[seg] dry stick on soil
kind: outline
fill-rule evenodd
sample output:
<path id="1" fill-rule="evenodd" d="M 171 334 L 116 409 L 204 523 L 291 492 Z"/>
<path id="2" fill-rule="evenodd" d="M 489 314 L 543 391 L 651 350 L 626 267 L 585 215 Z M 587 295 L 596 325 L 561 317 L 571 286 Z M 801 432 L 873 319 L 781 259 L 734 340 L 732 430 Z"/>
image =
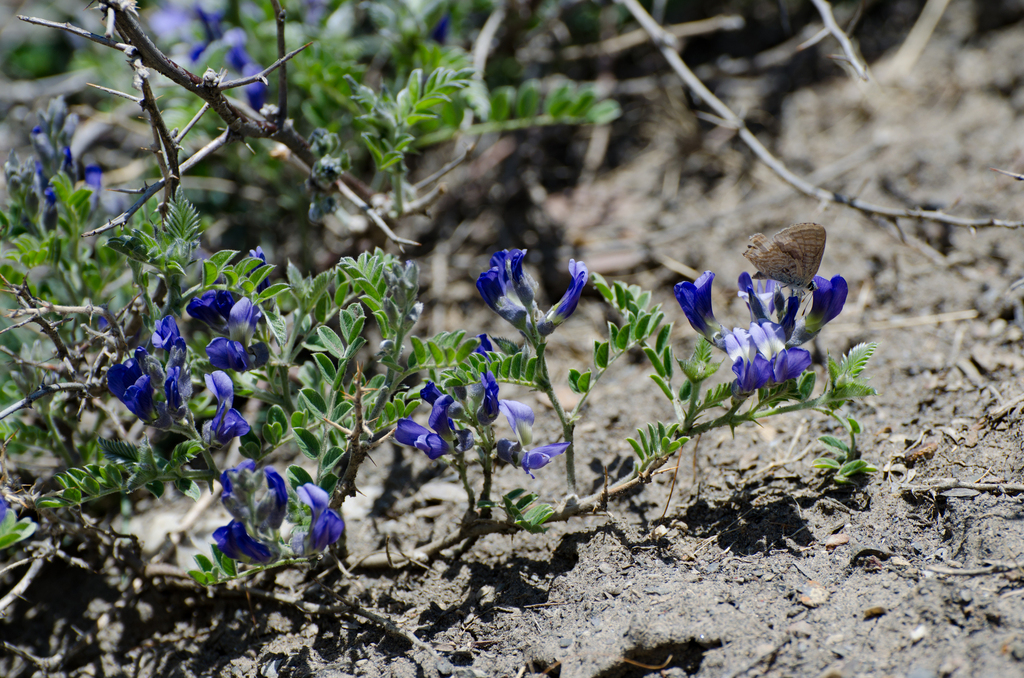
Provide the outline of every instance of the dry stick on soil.
<path id="1" fill-rule="evenodd" d="M 896 80 L 908 75 L 917 62 L 943 14 L 950 0 L 928 0 L 918 19 L 890 64 L 888 74 L 890 79 Z"/>
<path id="2" fill-rule="evenodd" d="M 939 479 L 928 483 L 922 484 L 901 486 L 899 490 L 904 493 L 936 493 L 954 489 L 968 489 L 980 492 L 988 492 L 1001 494 L 1014 495 L 1024 493 L 1024 484 L 994 483 L 972 483 L 954 479 Z"/>
<path id="3" fill-rule="evenodd" d="M 1024 563 L 1019 563 L 1011 561 L 987 561 L 988 565 L 984 567 L 968 569 L 964 568 L 949 568 L 938 566 L 924 566 L 922 569 L 938 574 L 962 576 L 978 576 L 1013 571 L 1024 571 Z"/>
<path id="4" fill-rule="evenodd" d="M 825 30 L 833 36 L 840 44 L 848 62 L 859 77 L 863 80 L 868 80 L 866 68 L 859 58 L 848 36 L 838 25 L 833 15 L 831 7 L 827 0 L 811 0 L 821 16 L 825 25 Z"/>
<path id="5" fill-rule="evenodd" d="M 568 46 L 557 52 L 547 49 L 540 49 L 535 52 L 528 46 L 516 51 L 516 58 L 521 62 L 536 62 L 543 63 L 557 60 L 576 60 L 616 54 L 638 46 L 647 41 L 647 35 L 641 28 L 592 44 Z M 739 15 L 720 15 L 706 19 L 666 26 L 666 31 L 678 38 L 682 39 L 722 31 L 737 31 L 745 28 L 745 19 Z"/>
<path id="6" fill-rule="evenodd" d="M 676 38 L 665 32 L 650 16 L 637 0 L 614 0 L 626 7 L 646 31 L 678 76 L 692 93 L 705 102 L 732 127 L 737 128 L 740 139 L 753 151 L 755 155 L 781 178 L 803 194 L 825 202 L 832 202 L 850 207 L 863 213 L 894 218 L 909 218 L 927 220 L 958 226 L 973 227 L 987 227 L 992 226 L 1016 229 L 1024 226 L 1024 222 L 999 219 L 957 217 L 935 210 L 891 208 L 871 203 L 816 186 L 797 176 L 772 154 L 746 126 L 744 121 L 710 91 L 692 72 L 674 49 Z"/>
<path id="7" fill-rule="evenodd" d="M 16 600 L 22 596 L 31 584 L 47 561 L 47 553 L 36 558 L 28 570 L 22 578 L 0 601 L 0 617 L 2 617 L 6 609 Z"/>

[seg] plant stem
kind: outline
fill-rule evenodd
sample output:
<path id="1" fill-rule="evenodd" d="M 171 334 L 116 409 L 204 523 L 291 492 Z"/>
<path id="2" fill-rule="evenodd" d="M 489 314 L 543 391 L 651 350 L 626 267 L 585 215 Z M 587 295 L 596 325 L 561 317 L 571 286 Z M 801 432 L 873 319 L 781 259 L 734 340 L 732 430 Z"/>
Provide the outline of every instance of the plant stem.
<path id="1" fill-rule="evenodd" d="M 575 450 L 574 439 L 574 423 L 566 414 L 559 401 L 553 389 L 550 379 L 545 357 L 546 342 L 540 341 L 535 345 L 537 353 L 537 375 L 535 379 L 537 385 L 546 394 L 562 425 L 564 440 L 570 444 L 564 454 L 566 461 L 566 474 L 567 490 L 569 494 L 576 494 L 576 483 L 574 454 Z"/>
<path id="2" fill-rule="evenodd" d="M 404 173 L 400 170 L 392 173 L 392 188 L 394 196 L 395 217 L 398 218 L 402 216 L 404 211 L 403 196 L 403 179 Z"/>

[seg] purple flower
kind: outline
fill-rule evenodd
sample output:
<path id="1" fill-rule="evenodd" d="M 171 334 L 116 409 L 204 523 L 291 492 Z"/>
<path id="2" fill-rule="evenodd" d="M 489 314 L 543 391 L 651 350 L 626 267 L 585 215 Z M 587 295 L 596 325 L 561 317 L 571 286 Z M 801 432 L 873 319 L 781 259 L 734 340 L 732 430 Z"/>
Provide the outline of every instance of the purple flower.
<path id="1" fill-rule="evenodd" d="M 476 417 L 478 422 L 485 425 L 490 424 L 497 419 L 499 412 L 499 402 L 498 397 L 499 387 L 494 376 L 490 371 L 486 371 L 481 376 L 481 381 L 483 388 L 483 396 L 481 405 L 476 411 Z"/>
<path id="2" fill-rule="evenodd" d="M 261 81 L 256 81 L 245 86 L 244 89 L 249 104 L 252 109 L 258 112 L 262 109 L 265 103 L 268 90 L 268 85 Z M 241 70 L 241 76 L 246 77 L 255 75 L 261 72 L 264 68 L 253 62 L 249 62 Z"/>
<path id="3" fill-rule="evenodd" d="M 693 283 L 686 281 L 678 283 L 673 289 L 678 302 L 692 328 L 718 347 L 722 349 L 722 327 L 714 317 L 711 300 L 711 288 L 715 274 L 710 271 L 706 271 Z"/>
<path id="4" fill-rule="evenodd" d="M 248 459 L 240 463 L 236 468 L 223 470 L 220 479 L 222 490 L 221 501 L 230 514 L 238 521 L 245 523 L 249 521 L 250 515 L 245 489 L 246 481 L 251 474 L 255 472 L 255 461 Z"/>
<path id="5" fill-rule="evenodd" d="M 766 385 L 773 375 L 771 363 L 763 355 L 757 354 L 750 360 L 740 358 L 735 361 L 732 368 L 737 377 L 732 386 L 733 394 L 737 396 L 742 396 L 750 393 Z"/>
<path id="6" fill-rule="evenodd" d="M 532 441 L 532 427 L 535 420 L 535 416 L 533 410 L 528 406 L 520 402 L 509 400 L 500 400 L 499 405 L 501 413 L 504 414 L 510 426 L 514 431 L 518 441 L 521 446 L 529 445 Z"/>
<path id="7" fill-rule="evenodd" d="M 419 395 L 421 399 L 432 405 L 437 401 L 437 399 L 443 396 L 443 394 L 432 381 L 427 381 L 420 391 Z"/>
<path id="8" fill-rule="evenodd" d="M 202 321 L 218 332 L 224 333 L 227 329 L 227 322 L 235 302 L 234 298 L 230 292 L 222 290 L 212 291 L 204 292 L 200 297 L 193 298 L 188 304 L 186 309 L 190 316 Z"/>
<path id="9" fill-rule="evenodd" d="M 214 531 L 213 536 L 219 550 L 225 555 L 233 560 L 244 562 L 269 563 L 274 556 L 268 547 L 250 536 L 241 522 L 233 520 L 226 526 L 221 527 Z"/>
<path id="10" fill-rule="evenodd" d="M 738 285 L 739 289 L 738 296 L 746 302 L 751 315 L 751 322 L 758 322 L 771 319 L 771 314 L 775 309 L 775 302 L 776 294 L 781 288 L 774 280 L 758 281 L 756 287 L 749 273 L 744 272 L 739 275 Z"/>
<path id="11" fill-rule="evenodd" d="M 486 357 L 490 360 L 488 354 L 495 351 L 494 350 L 493 346 L 486 334 L 479 334 L 477 337 L 481 343 L 472 352 L 480 354 Z"/>
<path id="12" fill-rule="evenodd" d="M 799 377 L 811 364 L 812 360 L 811 355 L 807 350 L 797 348 L 784 349 L 777 354 L 772 361 L 773 379 L 774 383 L 781 383 Z"/>
<path id="13" fill-rule="evenodd" d="M 263 365 L 270 356 L 265 344 L 260 343 L 250 346 L 256 326 L 262 318 L 262 312 L 247 297 L 235 302 L 230 292 L 215 292 L 210 291 L 190 301 L 187 308 L 190 315 L 205 322 L 217 331 L 228 334 L 229 338 L 219 337 L 212 340 L 205 350 L 214 368 L 225 370 L 229 369 L 241 372 Z"/>
<path id="14" fill-rule="evenodd" d="M 90 164 L 85 167 L 85 175 L 84 179 L 86 186 L 92 189 L 94 193 L 99 192 L 102 188 L 102 170 L 100 166 L 96 164 Z"/>
<path id="15" fill-rule="evenodd" d="M 211 341 L 205 349 L 212 366 L 221 370 L 233 370 L 239 372 L 249 371 L 254 365 L 247 351 L 241 343 L 221 337 L 217 337 Z"/>
<path id="16" fill-rule="evenodd" d="M 527 452 L 523 451 L 522 446 L 505 439 L 500 439 L 497 445 L 497 451 L 498 457 L 507 462 L 522 467 L 526 473 L 535 478 L 532 472 L 547 465 L 553 457 L 560 455 L 571 445 L 567 442 L 550 444 L 539 447 Z"/>
<path id="17" fill-rule="evenodd" d="M 267 259 L 261 247 L 259 246 L 254 250 L 250 250 L 249 255 L 251 258 L 258 259 L 261 263 L 254 267 L 253 271 L 263 266 L 267 265 Z M 256 288 L 257 294 L 261 293 L 270 286 L 269 279 L 265 278 Z"/>
<path id="18" fill-rule="evenodd" d="M 157 416 L 156 404 L 153 399 L 154 391 L 152 384 L 152 378 L 148 373 L 144 373 L 145 362 L 148 355 L 144 348 L 138 347 L 135 353 L 136 357 L 128 360 L 123 364 L 114 365 L 108 371 L 107 375 L 108 389 L 127 406 L 130 411 L 146 423 L 151 423 Z"/>
<path id="19" fill-rule="evenodd" d="M 814 279 L 814 290 L 812 294 L 812 307 L 805 317 L 805 327 L 808 332 L 817 333 L 825 325 L 839 315 L 843 308 L 848 294 L 848 284 L 841 276 L 837 275 L 830 280 L 816 275 Z"/>
<path id="20" fill-rule="evenodd" d="M 450 13 L 446 12 L 431 30 L 429 35 L 430 39 L 442 45 L 445 44 L 449 33 L 451 22 L 451 18 Z"/>
<path id="21" fill-rule="evenodd" d="M 56 195 L 54 189 L 48 186 L 44 191 L 44 203 L 41 215 L 41 222 L 43 227 L 47 230 L 52 230 L 57 226 L 58 220 L 58 212 L 56 204 Z"/>
<path id="22" fill-rule="evenodd" d="M 191 383 L 183 377 L 185 371 L 180 367 L 175 366 L 167 369 L 167 378 L 164 385 L 167 407 L 172 419 L 179 420 L 183 418 L 185 414 L 185 402 L 189 399 L 183 396 L 184 385 L 187 383 L 188 391 L 191 392 Z"/>
<path id="23" fill-rule="evenodd" d="M 440 436 L 412 420 L 407 418 L 398 419 L 394 436 L 395 441 L 400 444 L 415 447 L 425 453 L 432 461 L 451 451 L 449 444 Z"/>
<path id="24" fill-rule="evenodd" d="M 547 312 L 545 319 L 551 324 L 551 330 L 545 332 L 546 325 L 541 325 L 541 335 L 547 334 L 567 319 L 576 309 L 584 287 L 589 277 L 588 269 L 585 263 L 581 261 L 569 260 L 569 270 L 572 280 L 569 287 L 559 302 Z"/>
<path id="25" fill-rule="evenodd" d="M 522 264 L 525 253 L 520 250 L 504 250 L 494 254 L 490 260 L 491 268 L 481 274 L 477 281 L 477 288 L 486 304 L 505 320 L 521 331 L 526 331 L 529 315 L 528 308 L 533 308 L 533 294 L 536 284 L 528 274 L 523 271 Z M 522 299 L 520 293 L 525 295 L 528 299 Z"/>
<path id="26" fill-rule="evenodd" d="M 170 352 L 175 345 L 185 351 L 185 343 L 180 334 L 179 329 L 173 316 L 169 315 L 161 320 L 156 324 L 152 338 L 153 344 L 155 348 L 165 350 Z"/>
<path id="27" fill-rule="evenodd" d="M 288 497 L 285 481 L 275 469 L 266 466 L 264 473 L 268 490 L 256 508 L 256 520 L 262 530 L 279 530 L 287 511 Z"/>
<path id="28" fill-rule="evenodd" d="M 276 531 L 280 529 L 287 510 L 288 496 L 284 480 L 273 468 L 267 467 L 262 474 L 257 473 L 254 460 L 246 460 L 233 469 L 228 469 L 222 472 L 220 480 L 223 488 L 221 498 L 223 505 L 233 517 L 258 537 L 268 537 L 276 542 Z M 270 549 L 276 554 L 278 550 L 275 543 Z M 258 492 L 262 492 L 262 496 L 257 502 L 256 497 Z"/>
<path id="29" fill-rule="evenodd" d="M 242 298 L 232 306 L 228 316 L 228 332 L 231 339 L 245 346 L 250 345 L 257 323 L 262 319 L 263 313 L 247 298 Z"/>
<path id="30" fill-rule="evenodd" d="M 433 432 L 408 418 L 400 419 L 397 423 L 394 440 L 400 444 L 411 446 L 421 450 L 432 460 L 452 451 L 463 452 L 473 447 L 472 433 L 468 429 L 454 430 L 454 423 L 448 415 L 448 410 L 454 403 L 454 398 L 449 395 L 441 395 L 434 402 L 428 422 Z"/>
<path id="31" fill-rule="evenodd" d="M 292 537 L 292 548 L 299 555 L 310 555 L 321 552 L 339 539 L 344 529 L 344 523 L 341 517 L 333 510 L 328 507 L 329 501 L 329 496 L 323 489 L 311 483 L 307 483 L 297 488 L 296 493 L 300 501 L 310 507 L 312 516 L 308 531 L 298 530 Z"/>
<path id="32" fill-rule="evenodd" d="M 782 327 L 769 321 L 764 321 L 760 322 L 752 322 L 750 326 L 750 337 L 757 348 L 758 352 L 766 358 L 770 359 L 785 348 L 786 337 Z"/>
<path id="33" fill-rule="evenodd" d="M 521 464 L 524 470 L 533 478 L 535 478 L 532 471 L 546 466 L 552 458 L 561 454 L 568 448 L 571 443 L 565 442 L 545 445 L 534 449 L 524 454 L 522 458 Z"/>
<path id="34" fill-rule="evenodd" d="M 448 410 L 454 402 L 454 398 L 449 395 L 443 395 L 433 403 L 432 411 L 428 419 L 428 425 L 444 439 L 451 443 L 454 439 L 454 423 L 448 414 Z"/>
<path id="35" fill-rule="evenodd" d="M 218 401 L 218 408 L 213 420 L 206 422 L 203 428 L 203 438 L 207 445 L 211 445 L 215 442 L 221 445 L 227 444 L 234 438 L 247 434 L 250 430 L 250 426 L 236 409 L 232 409 L 233 399 L 233 384 L 230 377 L 224 371 L 216 371 L 211 374 L 205 375 L 205 381 L 209 390 L 214 393 Z"/>
<path id="36" fill-rule="evenodd" d="M 73 157 L 71 150 L 69 146 L 64 146 L 62 149 L 62 158 L 60 168 L 61 171 L 73 178 L 75 177 L 75 169 Z"/>

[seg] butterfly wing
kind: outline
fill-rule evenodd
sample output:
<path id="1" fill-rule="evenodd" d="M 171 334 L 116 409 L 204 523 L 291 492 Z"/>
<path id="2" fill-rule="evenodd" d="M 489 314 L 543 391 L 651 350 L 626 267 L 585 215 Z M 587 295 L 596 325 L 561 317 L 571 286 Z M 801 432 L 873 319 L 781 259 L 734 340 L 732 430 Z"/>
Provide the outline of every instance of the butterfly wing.
<path id="1" fill-rule="evenodd" d="M 799 281 L 803 287 L 809 286 L 819 269 L 826 242 L 826 231 L 821 225 L 814 223 L 798 223 L 788 227 L 774 236 L 773 241 L 784 254 L 791 260 L 791 264 L 787 268 L 794 282 Z"/>

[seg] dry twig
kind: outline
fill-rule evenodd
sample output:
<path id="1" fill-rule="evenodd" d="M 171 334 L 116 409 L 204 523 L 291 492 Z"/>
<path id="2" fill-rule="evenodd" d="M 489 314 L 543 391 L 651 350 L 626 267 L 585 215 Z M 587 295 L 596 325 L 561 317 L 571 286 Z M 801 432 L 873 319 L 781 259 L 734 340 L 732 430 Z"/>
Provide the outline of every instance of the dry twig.
<path id="1" fill-rule="evenodd" d="M 1024 226 L 1024 222 L 999 219 L 958 217 L 936 210 L 894 208 L 878 205 L 814 185 L 796 175 L 771 153 L 746 126 L 745 122 L 708 89 L 687 66 L 675 50 L 676 38 L 663 30 L 636 0 L 615 0 L 626 7 L 647 32 L 683 83 L 697 97 L 708 104 L 717 115 L 738 131 L 738 135 L 757 157 L 781 178 L 803 194 L 821 201 L 845 205 L 866 214 L 895 218 L 908 218 L 929 220 L 952 225 L 970 227 L 988 227 L 993 226 L 1016 229 Z"/>

